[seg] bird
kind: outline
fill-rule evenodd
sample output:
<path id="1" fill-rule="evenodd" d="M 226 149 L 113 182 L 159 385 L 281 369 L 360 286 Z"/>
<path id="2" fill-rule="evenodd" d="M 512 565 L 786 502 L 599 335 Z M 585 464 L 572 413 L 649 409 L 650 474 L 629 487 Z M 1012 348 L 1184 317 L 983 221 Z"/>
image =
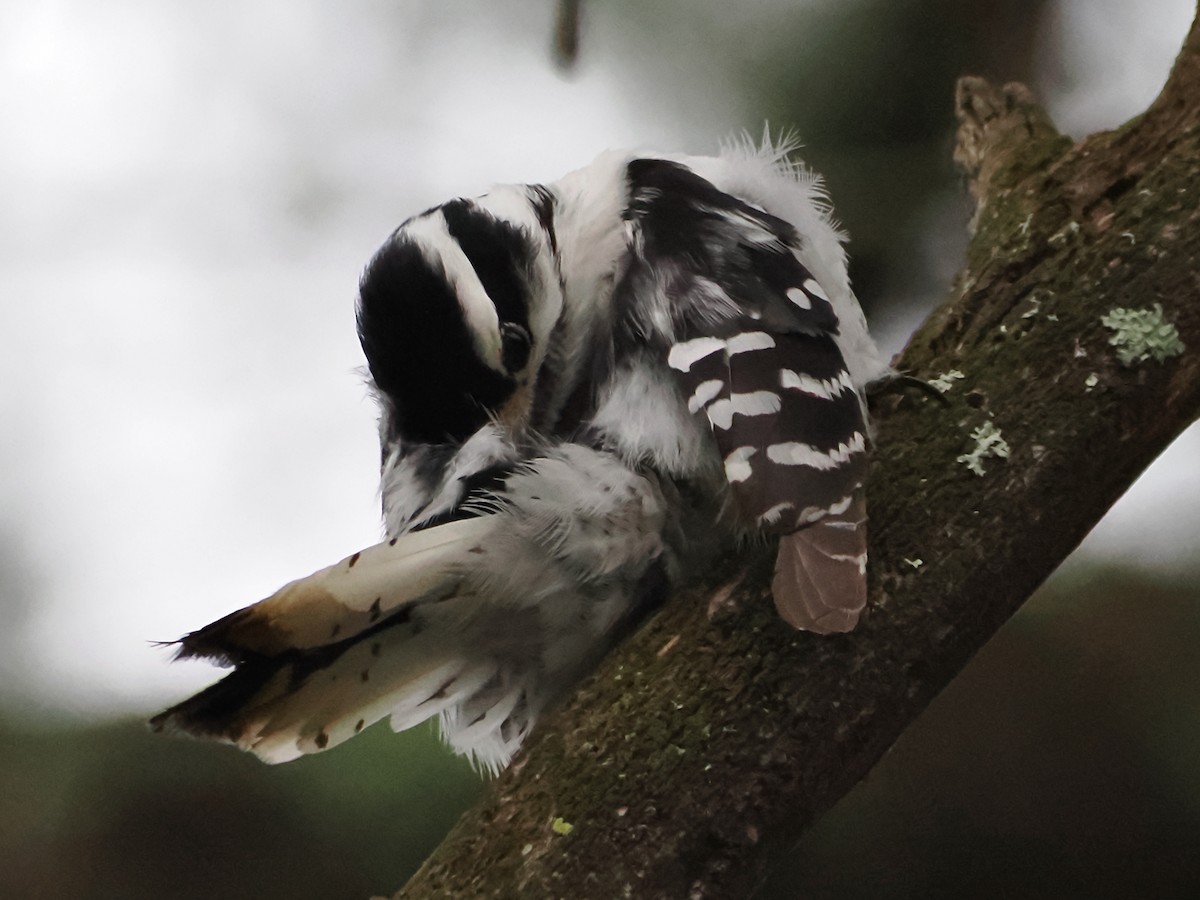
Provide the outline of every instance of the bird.
<path id="1" fill-rule="evenodd" d="M 795 158 L 796 142 L 764 136 L 760 143 L 742 136 L 710 156 L 611 150 L 554 182 L 497 186 L 480 196 L 455 198 L 407 219 L 383 243 L 361 274 L 355 320 L 379 414 L 383 540 L 181 638 L 176 657 L 206 659 L 233 669 L 221 680 L 151 719 L 152 727 L 231 743 L 273 764 L 334 747 L 387 716 L 396 732 L 435 718 L 448 745 L 493 775 L 508 765 L 543 712 L 584 676 L 611 646 L 720 551 L 756 540 L 779 540 L 771 594 L 789 627 L 828 635 L 853 630 L 866 603 L 866 475 L 870 442 L 866 389 L 894 374 L 872 338 L 848 278 L 844 243 L 821 179 Z"/>

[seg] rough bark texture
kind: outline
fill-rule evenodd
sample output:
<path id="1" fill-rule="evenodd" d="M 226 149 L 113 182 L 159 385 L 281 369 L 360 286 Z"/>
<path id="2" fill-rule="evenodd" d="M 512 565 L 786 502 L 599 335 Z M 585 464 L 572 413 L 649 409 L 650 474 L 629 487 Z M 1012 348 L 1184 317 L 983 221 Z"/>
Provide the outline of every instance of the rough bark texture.
<path id="1" fill-rule="evenodd" d="M 702 584 L 684 592 L 606 660 L 568 705 L 544 720 L 513 768 L 498 779 L 397 897 L 743 897 L 753 892 L 767 861 L 863 776 L 927 704 L 1065 557 L 1135 478 L 1200 411 L 1200 34 L 1195 27 L 1163 93 L 1146 113 L 1114 132 L 1095 135 L 1076 145 L 1058 134 L 1021 86 L 994 87 L 969 78 L 959 84 L 959 158 L 979 205 L 966 269 L 952 297 L 915 335 L 898 365 L 924 379 L 960 370 L 945 407 L 916 392 L 886 399 L 877 411 L 877 444 L 869 487 L 872 527 L 869 613 L 855 634 L 829 638 L 794 633 L 776 618 L 769 596 L 770 551 L 756 551 L 720 560 Z M 1158 302 L 1188 349 L 1166 361 L 1121 365 L 1100 318 L 1116 307 L 1149 308 Z M 971 431 L 991 420 L 1010 446 L 1009 458 L 983 458 L 984 475 L 973 474 L 958 458 L 972 450 Z"/>

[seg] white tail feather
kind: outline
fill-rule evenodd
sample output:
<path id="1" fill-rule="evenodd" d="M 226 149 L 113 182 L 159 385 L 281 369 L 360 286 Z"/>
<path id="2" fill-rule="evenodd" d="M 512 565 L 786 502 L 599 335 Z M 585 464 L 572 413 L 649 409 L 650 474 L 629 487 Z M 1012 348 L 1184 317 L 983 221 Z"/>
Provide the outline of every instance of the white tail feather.
<path id="1" fill-rule="evenodd" d="M 498 664 L 488 652 L 480 653 L 478 635 L 497 632 L 495 622 L 464 628 L 464 608 L 481 609 L 461 587 L 460 569 L 496 527 L 496 516 L 484 516 L 429 528 L 370 548 L 286 586 L 268 598 L 186 637 L 180 655 L 225 657 L 240 667 L 222 682 L 154 718 L 153 724 L 227 740 L 273 764 L 333 747 L 390 714 L 396 731 L 454 711 L 481 694 L 493 696 Z M 497 751 L 477 727 L 481 743 L 479 763 L 495 770 Z M 497 729 L 516 703 L 512 701 L 500 717 L 485 709 L 488 725 Z M 474 737 L 462 746 L 471 753 Z"/>
<path id="2" fill-rule="evenodd" d="M 352 647 L 333 663 L 309 676 L 302 684 L 256 708 L 245 721 L 246 728 L 236 743 L 268 762 L 280 762 L 336 746 L 398 709 L 407 710 L 407 728 L 438 714 L 445 704 L 486 682 L 491 672 L 472 673 L 452 694 L 445 686 L 456 683 L 470 667 L 459 655 L 447 649 L 407 639 L 407 628 L 404 634 L 389 640 L 385 631 L 378 636 L 379 641 Z M 372 646 L 381 644 L 383 649 L 377 658 L 372 652 Z"/>
<path id="3" fill-rule="evenodd" d="M 462 562 L 470 547 L 483 543 L 495 528 L 495 516 L 485 516 L 458 521 L 413 533 L 365 549 L 308 576 L 290 583 L 251 608 L 256 619 L 269 623 L 271 631 L 286 642 L 278 649 L 319 647 L 355 634 L 412 600 L 447 594 L 454 585 L 453 566 Z M 279 651 L 273 647 L 262 647 L 260 652 Z"/>

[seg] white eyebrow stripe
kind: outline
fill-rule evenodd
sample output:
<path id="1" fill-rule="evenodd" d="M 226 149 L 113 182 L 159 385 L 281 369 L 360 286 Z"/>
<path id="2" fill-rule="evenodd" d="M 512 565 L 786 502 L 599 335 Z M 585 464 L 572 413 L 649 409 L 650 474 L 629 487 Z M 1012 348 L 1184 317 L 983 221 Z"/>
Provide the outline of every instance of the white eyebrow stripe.
<path id="1" fill-rule="evenodd" d="M 458 242 L 450 235 L 444 215 L 439 211 L 409 221 L 403 228 L 403 237 L 417 244 L 422 250 L 427 259 L 440 261 L 448 282 L 453 289 L 474 345 L 482 361 L 497 371 L 502 371 L 498 312 L 478 278 L 473 267 Z"/>

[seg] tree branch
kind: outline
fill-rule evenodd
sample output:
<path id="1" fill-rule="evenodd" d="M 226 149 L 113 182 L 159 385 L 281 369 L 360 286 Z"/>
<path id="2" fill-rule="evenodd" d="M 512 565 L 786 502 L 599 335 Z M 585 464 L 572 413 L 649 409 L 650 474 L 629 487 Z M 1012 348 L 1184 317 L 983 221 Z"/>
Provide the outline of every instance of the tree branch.
<path id="1" fill-rule="evenodd" d="M 872 522 L 869 613 L 854 634 L 826 638 L 793 632 L 776 618 L 769 596 L 771 554 L 766 548 L 726 558 L 609 656 L 569 703 L 545 719 L 512 769 L 498 779 L 397 897 L 744 897 L 760 882 L 766 862 L 861 778 L 927 704 L 1067 555 L 1138 475 L 1200 412 L 1200 166 L 1200 33 L 1195 25 L 1164 91 L 1146 113 L 1114 132 L 1097 134 L 1074 146 L 1057 132 L 1023 87 L 963 79 L 958 88 L 958 159 L 968 173 L 977 207 L 967 265 L 950 300 L 915 333 L 899 366 L 927 378 L 958 370 L 947 407 L 915 394 L 888 399 L 877 412 L 877 443 L 869 488 Z M 1150 309 L 1158 303 L 1188 350 L 1164 360 L 1122 365 L 1102 318 L 1116 308 Z M 974 474 L 962 460 L 980 447 L 970 434 L 990 421 L 1008 445 L 1008 459 L 976 454 L 984 475 Z"/>

